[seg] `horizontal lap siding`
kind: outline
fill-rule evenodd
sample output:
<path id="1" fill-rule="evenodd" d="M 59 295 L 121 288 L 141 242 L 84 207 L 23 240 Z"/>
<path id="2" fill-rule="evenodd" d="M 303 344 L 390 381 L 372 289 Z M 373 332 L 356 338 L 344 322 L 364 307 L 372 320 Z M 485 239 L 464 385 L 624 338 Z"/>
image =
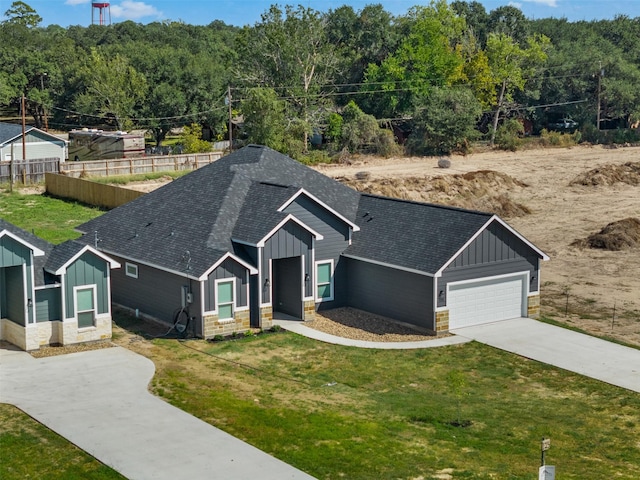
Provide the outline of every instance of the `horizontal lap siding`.
<path id="1" fill-rule="evenodd" d="M 175 313 L 181 308 L 182 296 L 182 287 L 190 285 L 193 296 L 193 302 L 189 307 L 189 315 L 198 317 L 202 316 L 198 306 L 200 302 L 199 286 L 198 282 L 185 277 L 160 270 L 110 255 L 124 266 L 127 261 L 138 266 L 138 279 L 125 275 L 126 268 L 114 269 L 112 273 L 112 297 L 114 302 L 132 309 L 139 309 L 141 313 L 148 315 L 167 323 L 173 323 Z M 197 321 L 195 325 L 199 331 L 201 326 Z M 198 330 L 197 334 L 201 334 Z"/>
<path id="2" fill-rule="evenodd" d="M 53 288 L 49 288 L 36 290 L 35 294 L 36 316 L 36 322 L 42 322 L 58 320 L 62 320 L 61 307 L 61 287 L 57 287 Z"/>
<path id="3" fill-rule="evenodd" d="M 315 261 L 334 260 L 334 301 L 324 302 L 319 306 L 323 309 L 346 305 L 346 267 L 343 263 L 341 255 L 349 245 L 349 226 L 344 222 L 304 195 L 301 195 L 285 209 L 286 213 L 292 214 L 306 225 L 322 235 L 324 239 L 315 241 Z M 313 296 L 313 282 L 308 282 L 306 296 Z M 310 272 L 311 278 L 315 277 L 315 271 L 313 267 Z"/>
<path id="4" fill-rule="evenodd" d="M 215 280 L 236 278 L 236 289 L 235 293 L 236 307 L 244 307 L 248 306 L 247 291 L 248 275 L 245 267 L 230 259 L 227 259 L 209 275 L 205 285 L 205 311 L 211 311 L 215 310 Z"/>
<path id="5" fill-rule="evenodd" d="M 433 294 L 433 278 L 425 276 L 351 259 L 342 259 L 347 262 L 348 270 L 348 305 L 360 309 L 435 331 L 434 321 Z"/>

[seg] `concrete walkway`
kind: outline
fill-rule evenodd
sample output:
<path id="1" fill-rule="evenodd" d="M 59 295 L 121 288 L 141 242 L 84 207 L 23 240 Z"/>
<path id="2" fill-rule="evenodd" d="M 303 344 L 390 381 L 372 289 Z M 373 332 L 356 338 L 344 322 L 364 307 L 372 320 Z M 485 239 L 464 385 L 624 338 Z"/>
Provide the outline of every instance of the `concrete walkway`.
<path id="1" fill-rule="evenodd" d="M 278 325 L 284 329 L 300 335 L 327 343 L 354 347 L 374 349 L 417 349 L 437 347 L 452 345 L 470 342 L 472 339 L 456 336 L 451 336 L 431 339 L 423 341 L 401 342 L 379 342 L 355 340 L 336 336 L 325 333 L 307 326 L 300 320 L 292 320 L 274 319 L 273 324 Z"/>
<path id="2" fill-rule="evenodd" d="M 452 330 L 455 335 L 483 343 L 510 352 L 633 391 L 640 392 L 640 350 L 623 346 L 580 333 L 527 318 L 509 320 Z"/>
<path id="3" fill-rule="evenodd" d="M 33 358 L 27 353 L 0 347 L 0 402 L 14 405 L 104 463 L 130 479 L 174 480 L 178 479 L 271 480 L 294 479 L 314 478 L 177 408 L 150 394 L 146 388 L 155 371 L 153 363 L 146 358 L 120 347 L 104 349 L 38 359 Z"/>

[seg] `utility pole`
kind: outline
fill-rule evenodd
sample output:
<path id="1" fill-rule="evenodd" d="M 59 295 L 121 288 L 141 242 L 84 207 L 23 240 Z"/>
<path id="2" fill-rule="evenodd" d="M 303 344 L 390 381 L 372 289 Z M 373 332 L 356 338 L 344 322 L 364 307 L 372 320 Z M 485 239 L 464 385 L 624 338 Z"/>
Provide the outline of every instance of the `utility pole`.
<path id="1" fill-rule="evenodd" d="M 597 117 L 597 130 L 600 130 L 601 116 L 601 82 L 602 78 L 604 75 L 604 70 L 601 65 L 601 62 L 599 63 L 600 69 L 598 76 L 598 96 Z"/>
<path id="2" fill-rule="evenodd" d="M 228 92 L 227 98 L 228 104 L 229 126 L 228 128 L 229 132 L 229 151 L 231 152 L 233 150 L 232 117 L 232 103 L 231 88 L 229 84 L 228 88 Z"/>
<path id="3" fill-rule="evenodd" d="M 22 161 L 26 162 L 26 129 L 25 106 L 25 97 L 23 93 L 21 100 L 21 105 L 22 127 L 22 152 L 23 150 L 22 157 L 23 155 Z"/>

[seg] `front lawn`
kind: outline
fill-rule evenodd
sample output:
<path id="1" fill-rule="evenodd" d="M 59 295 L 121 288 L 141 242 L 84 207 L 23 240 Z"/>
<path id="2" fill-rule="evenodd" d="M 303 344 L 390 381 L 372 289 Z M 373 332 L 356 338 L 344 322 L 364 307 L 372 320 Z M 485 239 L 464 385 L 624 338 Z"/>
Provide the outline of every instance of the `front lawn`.
<path id="1" fill-rule="evenodd" d="M 150 387 L 154 393 L 198 417 L 319 478 L 379 479 L 454 478 L 535 479 L 540 459 L 540 441 L 543 436 L 553 440 L 546 463 L 556 465 L 559 478 L 640 478 L 640 395 L 475 343 L 432 349 L 403 351 L 369 350 L 328 345 L 288 333 L 251 337 L 225 342 L 159 340 L 131 343 L 121 329 L 118 340 L 152 359 L 158 369 Z M 118 322 L 134 328 L 133 320 L 119 317 Z"/>

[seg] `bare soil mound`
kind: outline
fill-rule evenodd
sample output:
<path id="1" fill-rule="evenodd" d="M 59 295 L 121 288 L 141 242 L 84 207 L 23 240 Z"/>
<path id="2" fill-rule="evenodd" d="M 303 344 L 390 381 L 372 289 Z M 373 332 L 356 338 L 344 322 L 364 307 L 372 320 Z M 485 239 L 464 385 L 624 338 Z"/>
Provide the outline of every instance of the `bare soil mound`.
<path id="1" fill-rule="evenodd" d="M 468 209 L 492 212 L 506 218 L 512 218 L 521 216 L 531 213 L 529 208 L 512 200 L 506 192 L 527 187 L 526 184 L 506 174 L 490 170 L 481 170 L 459 174 L 430 177 L 413 177 L 370 179 L 366 172 L 359 172 L 355 178 L 341 177 L 337 180 L 361 192 L 408 200 L 444 204 Z"/>
<path id="2" fill-rule="evenodd" d="M 640 184 L 640 162 L 629 162 L 619 165 L 611 164 L 595 168 L 577 176 L 570 182 L 570 186 L 578 185 L 583 186 L 610 186 L 619 183 L 624 183 L 635 186 Z"/>
<path id="3" fill-rule="evenodd" d="M 585 239 L 579 239 L 574 241 L 571 245 L 583 248 L 594 248 L 612 251 L 617 251 L 630 248 L 640 248 L 640 219 L 631 217 L 625 219 L 610 223 L 599 232 L 591 235 Z"/>

